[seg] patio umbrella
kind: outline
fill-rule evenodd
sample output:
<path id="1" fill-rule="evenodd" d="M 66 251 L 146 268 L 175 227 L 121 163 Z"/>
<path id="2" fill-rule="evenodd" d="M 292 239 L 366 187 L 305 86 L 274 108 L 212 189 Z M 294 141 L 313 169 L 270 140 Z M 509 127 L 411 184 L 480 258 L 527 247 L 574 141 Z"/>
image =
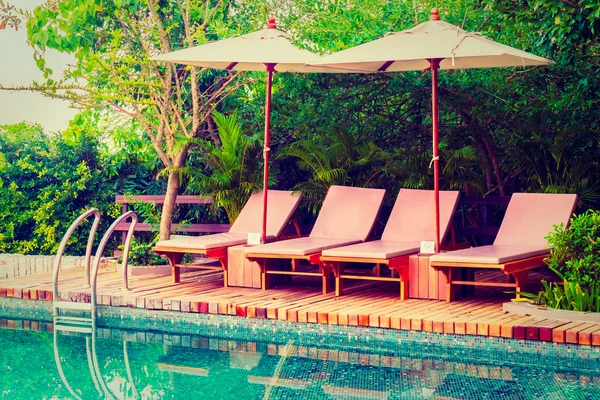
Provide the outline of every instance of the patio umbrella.
<path id="1" fill-rule="evenodd" d="M 403 31 L 390 33 L 380 39 L 339 52 L 324 58 L 317 66 L 327 66 L 360 72 L 387 72 L 431 69 L 432 78 L 432 111 L 433 151 L 435 206 L 435 252 L 439 251 L 440 242 L 439 219 L 439 174 L 438 131 L 439 127 L 438 106 L 438 69 L 447 69 L 486 68 L 516 66 L 550 65 L 552 61 L 496 42 L 478 33 L 472 33 L 440 20 L 437 9 L 432 9 L 429 21 Z"/>
<path id="2" fill-rule="evenodd" d="M 149 58 L 153 60 L 209 68 L 220 69 L 232 71 L 267 71 L 267 77 L 265 120 L 264 157 L 263 209 L 262 222 L 261 241 L 266 242 L 268 182 L 268 168 L 270 145 L 270 122 L 272 77 L 274 72 L 316 73 L 321 72 L 330 73 L 347 71 L 312 66 L 308 64 L 316 64 L 322 61 L 323 57 L 292 45 L 288 33 L 277 29 L 275 19 L 269 18 L 267 28 L 248 34 L 213 42 L 198 46 L 162 54 Z"/>

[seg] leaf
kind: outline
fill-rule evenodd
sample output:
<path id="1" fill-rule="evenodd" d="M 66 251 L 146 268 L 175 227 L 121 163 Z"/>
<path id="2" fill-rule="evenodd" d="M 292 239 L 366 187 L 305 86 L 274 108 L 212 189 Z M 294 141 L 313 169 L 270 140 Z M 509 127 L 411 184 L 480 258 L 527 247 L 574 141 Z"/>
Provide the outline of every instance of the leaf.
<path id="1" fill-rule="evenodd" d="M 39 69 L 43 71 L 45 67 L 46 62 L 45 59 L 41 58 L 39 58 L 36 60 L 36 64 Z"/>
<path id="2" fill-rule="evenodd" d="M 44 46 L 48 43 L 49 35 L 48 31 L 44 30 L 41 31 L 37 33 L 37 40 L 40 44 L 40 45 Z"/>

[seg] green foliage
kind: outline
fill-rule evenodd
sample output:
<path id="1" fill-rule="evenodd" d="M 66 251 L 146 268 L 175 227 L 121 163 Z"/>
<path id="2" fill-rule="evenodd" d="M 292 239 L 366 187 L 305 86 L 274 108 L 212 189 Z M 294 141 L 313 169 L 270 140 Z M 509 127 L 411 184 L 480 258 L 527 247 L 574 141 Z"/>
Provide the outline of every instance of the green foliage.
<path id="1" fill-rule="evenodd" d="M 597 286 L 600 279 L 600 212 L 591 210 L 572 218 L 570 224 L 565 230 L 563 226 L 555 226 L 555 230 L 548 235 L 548 243 L 552 246 L 550 256 L 545 260 L 550 268 L 565 279 L 579 284 L 585 289 L 590 290 Z"/>
<path id="2" fill-rule="evenodd" d="M 339 129 L 327 136 L 317 137 L 311 140 L 301 140 L 280 151 L 279 157 L 291 157 L 297 159 L 299 169 L 308 172 L 308 181 L 297 183 L 293 189 L 302 192 L 305 197 L 305 202 L 315 215 L 331 185 L 339 185 L 369 187 L 379 187 L 386 163 L 389 159 L 389 155 L 372 142 L 358 139 L 344 131 Z"/>
<path id="3" fill-rule="evenodd" d="M 128 257 L 128 265 L 135 266 L 169 265 L 168 260 L 164 257 L 159 256 L 150 249 L 156 245 L 156 239 L 152 240 L 146 240 L 138 238 L 134 236 L 130 245 L 130 251 Z M 181 263 L 185 264 L 192 263 L 194 259 L 193 255 L 185 253 L 183 257 Z M 122 254 L 117 261 L 122 264 Z M 122 250 L 124 245 L 119 245 L 118 248 Z"/>
<path id="4" fill-rule="evenodd" d="M 569 58 L 577 53 L 598 50 L 598 34 L 600 30 L 600 2 L 596 0 L 565 1 L 551 0 L 521 0 L 517 1 L 499 0 L 493 7 L 513 16 L 518 24 L 528 24 L 538 32 L 538 43 L 545 51 L 561 53 Z"/>
<path id="5" fill-rule="evenodd" d="M 230 77 L 225 72 L 159 64 L 148 61 L 148 55 L 249 32 L 264 24 L 268 16 L 276 16 L 279 27 L 290 32 L 296 44 L 320 52 L 332 52 L 373 40 L 390 31 L 399 31 L 427 20 L 430 9 L 439 4 L 426 0 L 411 1 L 361 0 L 350 2 L 317 0 L 192 2 L 133 0 L 50 1 L 35 10 L 27 26 L 38 67 L 51 78 L 43 53 L 50 48 L 75 54 L 77 61 L 62 78 L 46 82 L 45 94 L 65 98 L 89 108 L 110 109 L 135 120 L 109 126 L 115 145 L 101 139 L 101 163 L 111 193 L 134 193 L 165 194 L 165 181 L 154 179 L 160 170 L 189 178 L 188 186 L 178 193 L 209 194 L 217 199 L 213 209 L 223 206 L 232 221 L 250 193 L 261 187 L 259 139 L 264 129 L 264 75 L 251 72 L 234 97 L 224 99 L 215 90 Z M 520 192 L 578 193 L 583 208 L 597 208 L 600 201 L 600 167 L 597 158 L 600 147 L 599 21 L 598 0 L 567 2 L 551 0 L 501 0 L 485 3 L 473 0 L 450 0 L 439 11 L 444 20 L 513 47 L 554 59 L 557 64 L 541 68 L 509 68 L 442 71 L 439 77 L 441 156 L 441 188 L 457 188 L 469 195 Z M 271 162 L 272 183 L 281 188 L 302 188 L 315 208 L 330 184 L 385 187 L 392 194 L 400 187 L 431 188 L 431 98 L 430 73 L 419 72 L 368 74 L 275 74 L 273 90 Z M 0 186 L 12 195 L 11 216 L 0 231 L 5 237 L 30 237 L 19 233 L 29 219 L 18 207 L 31 201 L 18 185 L 0 173 Z M 207 116 L 216 108 L 226 114 L 235 108 L 244 122 L 245 135 L 225 141 Z M 84 180 L 70 183 L 80 187 L 95 176 L 82 164 L 72 171 Z M 15 168 L 12 157 L 0 151 L 0 168 Z M 194 218 L 206 217 L 205 211 L 196 206 Z M 236 131 L 235 123 L 219 130 Z M 8 12 L 0 6 L 0 19 Z M 78 85 L 86 87 L 75 94 Z"/>
<path id="6" fill-rule="evenodd" d="M 90 207 L 98 207 L 103 214 L 115 215 L 116 210 L 112 203 L 111 195 L 105 184 L 102 165 L 97 153 L 98 139 L 94 131 L 90 131 L 85 128 L 85 118 L 79 117 L 72 121 L 64 135 L 45 136 L 39 126 L 29 125 L 24 123 L 0 127 L 0 157 L 3 161 L 0 170 L 0 180 L 4 183 L 0 189 L 0 252 L 28 254 L 51 254 L 55 252 L 64 233 L 73 220 Z M 73 251 L 84 249 L 86 242 L 86 229 L 78 229 L 71 242 Z"/>
<path id="7" fill-rule="evenodd" d="M 128 257 L 128 264 L 132 266 L 164 265 L 168 265 L 168 262 L 166 258 L 156 255 L 151 249 L 156 242 L 154 241 L 147 242 L 133 237 L 130 246 L 130 251 Z M 117 262 L 122 263 L 122 255 Z M 124 245 L 120 245 L 119 248 L 122 249 Z"/>
<path id="8" fill-rule="evenodd" d="M 138 122 L 134 120 L 119 121 L 112 118 L 112 122 L 102 121 L 105 133 L 99 150 L 101 156 L 105 161 L 105 173 L 110 180 L 114 192 L 121 194 L 140 194 L 142 190 L 144 194 L 163 195 L 166 190 L 166 181 L 157 178 L 161 165 L 152 146 L 151 141 L 140 127 Z"/>
<path id="9" fill-rule="evenodd" d="M 600 234 L 600 213 L 590 210 L 572 218 L 569 226 L 565 229 L 563 225 L 556 226 L 547 238 L 551 247 L 550 255 L 545 261 L 549 266 L 563 281 L 563 285 L 553 282 L 542 281 L 543 288 L 538 295 L 523 293 L 524 297 L 536 300 L 537 304 L 552 308 L 568 310 L 592 312 L 600 312 L 600 245 L 598 241 Z"/>
<path id="10" fill-rule="evenodd" d="M 174 196 L 180 189 L 179 171 L 184 165 L 189 147 L 183 146 L 174 151 L 176 138 L 180 136 L 207 139 L 214 132 L 208 121 L 211 113 L 237 86 L 237 74 L 153 61 L 151 56 L 193 46 L 236 33 L 234 26 L 228 23 L 231 1 L 119 0 L 47 0 L 30 14 L 27 21 L 28 39 L 34 50 L 34 59 L 47 81 L 33 85 L 29 88 L 50 97 L 64 99 L 82 108 L 106 111 L 133 119 L 152 144 L 155 160 L 160 162 L 168 172 L 168 196 L 162 211 L 160 227 L 162 237 L 167 237 L 174 208 Z M 77 62 L 68 65 L 63 75 L 57 78 L 46 64 L 45 53 L 48 48 L 73 54 Z"/>
<path id="11" fill-rule="evenodd" d="M 189 190 L 196 194 L 214 198 L 212 206 L 213 212 L 218 212 L 219 207 L 224 209 L 230 222 L 234 222 L 250 196 L 262 187 L 262 173 L 260 159 L 261 138 L 259 134 L 249 135 L 244 132 L 236 114 L 226 115 L 214 111 L 213 117 L 218 129 L 219 145 L 205 140 L 181 138 L 183 144 L 188 143 L 194 144 L 202 153 L 205 168 L 203 172 L 188 167 L 183 171 L 190 177 Z M 276 171 L 270 171 L 275 175 Z"/>
<path id="12" fill-rule="evenodd" d="M 600 285 L 596 284 L 592 285 L 589 289 L 582 287 L 578 281 L 564 279 L 562 285 L 555 282 L 550 282 L 542 281 L 543 288 L 538 295 L 527 293 L 520 294 L 529 299 L 534 300 L 536 304 L 555 309 L 568 310 L 584 312 L 600 312 Z"/>
<path id="13" fill-rule="evenodd" d="M 531 129 L 525 132 L 521 132 L 521 137 L 515 145 L 514 150 L 506 159 L 508 166 L 523 173 L 523 185 L 530 191 L 552 193 L 578 193 L 582 207 L 593 207 L 600 199 L 600 182 L 595 178 L 600 170 L 600 166 L 594 153 L 597 144 L 589 145 L 587 140 L 581 143 L 578 132 L 557 132 L 553 134 L 548 134 L 533 126 L 535 124 L 532 120 Z"/>
<path id="14" fill-rule="evenodd" d="M 110 141 L 103 141 L 97 127 L 101 122 L 96 116 L 88 112 L 77 115 L 63 134 L 46 135 L 39 126 L 24 123 L 0 126 L 0 253 L 41 254 L 54 254 L 62 237 L 74 219 L 92 207 L 98 208 L 103 216 L 98 237 L 108 226 L 111 219 L 119 215 L 121 207 L 113 202 L 115 194 L 122 194 L 126 187 L 135 193 L 144 191 L 148 185 L 124 173 L 137 168 L 139 176 L 147 177 L 150 172 L 137 159 L 134 152 L 119 163 L 114 163 L 114 155 L 124 150 L 110 150 Z M 89 226 L 87 221 L 73 235 L 67 250 L 70 254 L 84 254 Z"/>

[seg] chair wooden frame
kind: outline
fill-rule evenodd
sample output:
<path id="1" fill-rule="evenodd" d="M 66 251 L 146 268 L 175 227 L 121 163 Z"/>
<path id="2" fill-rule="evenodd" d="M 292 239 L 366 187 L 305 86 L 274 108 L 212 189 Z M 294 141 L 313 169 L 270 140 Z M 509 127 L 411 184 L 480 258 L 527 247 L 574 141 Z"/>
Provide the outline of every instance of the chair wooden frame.
<path id="1" fill-rule="evenodd" d="M 406 286 L 408 282 L 408 272 L 409 256 L 417 253 L 413 253 L 387 259 L 369 258 L 342 257 L 338 256 L 322 256 L 321 260 L 323 264 L 330 267 L 334 274 L 335 278 L 335 297 L 343 295 L 343 279 L 367 280 L 380 281 L 391 281 L 400 283 L 400 299 L 404 300 L 408 298 L 408 290 Z M 376 272 L 374 276 L 345 274 L 344 271 L 345 263 L 364 263 L 375 264 L 375 270 Z M 381 265 L 386 265 L 392 272 L 392 277 L 382 277 L 380 273 Z"/>
<path id="2" fill-rule="evenodd" d="M 418 253 L 418 251 L 387 259 L 381 258 L 365 258 L 353 257 L 331 256 L 321 256 L 321 261 L 332 269 L 335 277 L 335 283 L 336 287 L 335 292 L 336 297 L 343 295 L 343 279 L 346 279 L 400 282 L 400 299 L 404 300 L 408 299 L 408 290 L 407 286 L 409 279 L 409 274 L 408 269 L 410 256 Z M 344 274 L 344 263 L 360 263 L 375 264 L 375 276 Z M 441 246 L 443 251 L 448 251 L 469 248 L 469 243 L 456 243 L 453 224 L 450 227 L 452 242 Z M 380 271 L 381 265 L 386 265 L 392 273 L 390 277 L 385 277 L 381 276 Z"/>
<path id="3" fill-rule="evenodd" d="M 322 277 L 322 293 L 325 294 L 329 292 L 331 280 L 331 267 L 321 261 L 321 252 L 311 254 L 307 255 L 273 254 L 269 253 L 257 253 L 247 257 L 249 261 L 257 262 L 260 268 L 261 274 L 261 282 L 262 290 L 268 290 L 268 275 L 290 275 L 305 276 Z M 291 259 L 291 271 L 268 270 L 269 259 Z M 310 264 L 319 266 L 320 272 L 303 272 L 298 270 L 300 260 L 307 260 Z"/>
<path id="4" fill-rule="evenodd" d="M 337 248 L 337 255 L 325 253 L 321 258 L 321 262 L 332 269 L 335 277 L 335 295 L 340 297 L 343 293 L 343 280 L 348 279 L 395 282 L 400 283 L 400 299 L 405 301 L 408 297 L 407 283 L 409 279 L 408 274 L 410 256 L 419 253 L 418 243 L 425 238 L 420 231 L 415 238 L 415 227 L 410 221 L 421 224 L 423 220 L 411 220 L 408 216 L 414 213 L 415 207 L 410 205 L 415 201 L 425 205 L 427 200 L 433 201 L 433 191 L 425 191 L 401 189 L 396 200 L 395 204 L 382 236 L 382 242 L 389 241 L 393 243 L 392 247 L 397 251 L 403 250 L 404 254 L 388 257 L 383 254 L 353 254 L 352 249 L 356 246 L 345 246 Z M 466 248 L 468 244 L 456 244 L 456 238 L 452 218 L 460 194 L 456 192 L 443 192 L 443 202 L 444 216 L 442 226 L 442 242 L 448 234 L 451 238 L 451 244 L 444 246 L 444 250 Z M 375 264 L 374 275 L 344 273 L 347 263 L 358 263 Z M 390 270 L 390 276 L 381 276 L 381 265 L 386 265 Z M 394 228 L 398 226 L 405 227 L 401 234 L 394 233 Z M 344 253 L 345 247 L 349 249 Z M 389 235 L 386 239 L 386 231 Z"/>
<path id="5" fill-rule="evenodd" d="M 493 245 L 481 247 L 480 253 L 473 250 L 472 254 L 467 250 L 448 257 L 440 256 L 435 256 L 430 259 L 430 266 L 444 274 L 447 287 L 446 301 L 450 302 L 453 298 L 453 285 L 459 285 L 502 287 L 515 288 L 517 300 L 526 282 L 530 270 L 545 265 L 545 260 L 550 253 L 544 236 L 555 226 L 560 223 L 568 226 L 570 218 L 575 210 L 579 198 L 573 194 L 548 194 L 514 193 L 509 203 L 499 231 Z M 454 280 L 453 272 L 456 268 L 501 270 L 509 279 L 514 279 L 514 283 L 510 282 L 490 282 Z M 485 256 L 486 249 L 503 246 L 509 248 L 514 247 L 511 261 L 499 262 L 511 256 L 511 252 L 507 250 L 502 251 L 496 256 L 492 250 L 490 258 Z M 534 246 L 530 249 L 520 250 L 518 246 Z"/>
<path id="6" fill-rule="evenodd" d="M 441 271 L 445 277 L 448 290 L 447 289 L 446 301 L 450 302 L 453 298 L 453 284 L 458 285 L 501 287 L 516 288 L 516 299 L 520 298 L 520 293 L 527 282 L 527 277 L 530 271 L 535 268 L 546 265 L 544 260 L 548 257 L 549 252 L 547 254 L 535 256 L 509 262 L 496 264 L 486 263 L 454 262 L 431 261 L 430 266 L 437 270 Z M 452 279 L 453 271 L 458 268 L 491 269 L 500 270 L 508 276 L 514 278 L 515 283 L 463 281 Z"/>
<path id="7" fill-rule="evenodd" d="M 222 270 L 224 275 L 224 287 L 228 287 L 228 248 L 231 246 L 225 246 L 208 249 L 201 249 L 190 247 L 155 246 L 151 250 L 159 255 L 167 258 L 171 267 L 173 282 L 178 283 L 181 277 L 180 274 L 181 268 L 188 268 L 212 270 Z M 202 254 L 209 258 L 214 258 L 220 262 L 221 266 L 202 265 L 192 264 L 182 264 L 181 261 L 185 253 L 198 254 Z M 295 216 L 291 217 L 290 222 L 293 226 L 296 232 L 295 238 L 301 236 L 301 231 L 300 226 Z M 283 233 L 274 240 L 280 240 L 284 235 Z"/>

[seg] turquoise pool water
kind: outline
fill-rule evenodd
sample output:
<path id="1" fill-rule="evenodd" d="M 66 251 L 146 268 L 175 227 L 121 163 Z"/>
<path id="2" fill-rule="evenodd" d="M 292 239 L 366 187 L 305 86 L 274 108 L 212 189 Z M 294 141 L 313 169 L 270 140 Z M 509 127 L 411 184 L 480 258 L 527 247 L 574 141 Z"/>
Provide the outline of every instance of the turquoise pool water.
<path id="1" fill-rule="evenodd" d="M 15 320 L 0 320 L 0 397 L 7 399 L 99 399 L 103 398 L 136 399 L 600 399 L 600 362 L 595 352 L 587 353 L 584 358 L 572 357 L 576 347 L 564 347 L 568 350 L 558 357 L 552 346 L 527 349 L 524 341 L 494 349 L 475 341 L 470 349 L 453 337 L 432 344 L 432 336 L 405 337 L 392 343 L 366 338 L 356 339 L 368 331 L 356 331 L 358 335 L 278 334 L 276 329 L 250 329 L 241 333 L 247 340 L 222 335 L 230 328 L 214 323 L 206 329 L 213 334 L 198 334 L 99 328 L 93 334 L 54 334 L 47 323 Z M 63 378 L 54 359 L 57 349 Z M 514 344 L 528 351 L 515 351 Z"/>

